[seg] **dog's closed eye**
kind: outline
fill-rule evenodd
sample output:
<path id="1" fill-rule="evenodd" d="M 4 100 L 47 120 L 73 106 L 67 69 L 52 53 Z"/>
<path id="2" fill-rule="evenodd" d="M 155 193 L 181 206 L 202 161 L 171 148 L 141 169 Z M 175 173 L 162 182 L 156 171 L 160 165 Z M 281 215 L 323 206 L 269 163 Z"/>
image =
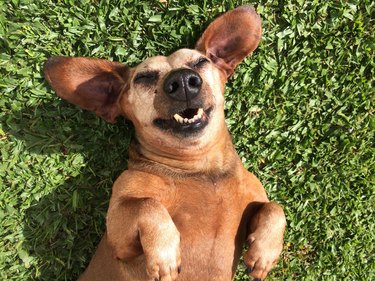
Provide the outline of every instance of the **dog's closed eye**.
<path id="1" fill-rule="evenodd" d="M 159 77 L 159 73 L 156 71 L 144 71 L 146 72 L 141 72 L 136 75 L 133 81 L 134 81 L 135 84 L 138 84 L 149 85 L 155 82 Z"/>
<path id="2" fill-rule="evenodd" d="M 206 64 L 210 62 L 206 57 L 200 57 L 198 60 L 192 63 L 192 67 L 196 69 L 198 69 L 202 67 Z"/>

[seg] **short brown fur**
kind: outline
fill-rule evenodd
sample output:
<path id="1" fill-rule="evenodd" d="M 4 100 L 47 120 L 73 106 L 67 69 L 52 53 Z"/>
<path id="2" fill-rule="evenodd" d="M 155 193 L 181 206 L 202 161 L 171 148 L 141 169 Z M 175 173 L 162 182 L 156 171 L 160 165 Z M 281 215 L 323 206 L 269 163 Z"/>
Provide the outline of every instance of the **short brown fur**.
<path id="1" fill-rule="evenodd" d="M 245 242 L 250 246 L 243 256 L 252 278 L 264 279 L 277 260 L 282 248 L 285 218 L 282 208 L 275 203 L 269 201 L 262 185 L 254 175 L 245 170 L 234 148 L 224 120 L 224 101 L 223 94 L 226 81 L 234 72 L 235 68 L 244 58 L 255 50 L 261 37 L 261 20 L 251 6 L 243 6 L 224 14 L 211 23 L 197 43 L 195 50 L 181 49 L 167 57 L 161 56 L 150 58 L 135 67 L 130 68 L 122 64 L 98 59 L 54 57 L 45 64 L 45 77 L 59 96 L 74 104 L 94 112 L 109 122 L 115 122 L 117 116 L 122 115 L 131 120 L 135 128 L 136 136 L 130 148 L 128 170 L 123 172 L 114 184 L 107 217 L 107 229 L 92 260 L 78 280 L 122 280 L 135 281 L 156 280 L 167 281 L 172 280 L 187 281 L 232 280 Z M 180 76 L 171 85 L 167 81 L 176 70 Z M 176 121 L 174 114 L 182 116 L 188 121 Z M 183 77 L 180 70 L 192 70 Z M 184 96 L 171 97 L 176 91 Z M 195 88 L 200 91 L 193 97 Z M 200 114 L 198 108 L 202 109 L 204 113 Z"/>

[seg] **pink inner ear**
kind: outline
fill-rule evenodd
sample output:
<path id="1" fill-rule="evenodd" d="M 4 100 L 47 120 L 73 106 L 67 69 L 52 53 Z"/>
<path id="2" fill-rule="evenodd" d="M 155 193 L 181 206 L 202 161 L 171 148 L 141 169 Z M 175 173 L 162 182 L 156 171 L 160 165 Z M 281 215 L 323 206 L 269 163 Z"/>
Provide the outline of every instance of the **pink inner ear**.
<path id="1" fill-rule="evenodd" d="M 75 91 L 75 95 L 79 96 L 79 98 L 85 101 L 89 104 L 93 101 L 99 105 L 104 105 L 111 104 L 116 101 L 120 93 L 121 87 L 115 78 L 109 73 L 103 73 L 99 74 L 88 80 L 78 85 Z"/>
<path id="2" fill-rule="evenodd" d="M 196 44 L 196 49 L 201 52 L 206 54 L 214 62 L 230 76 L 234 72 L 234 68 L 248 55 L 255 50 L 259 43 L 261 36 L 261 22 L 260 18 L 255 11 L 253 7 L 249 6 L 242 6 L 222 15 L 210 24 Z"/>
<path id="3" fill-rule="evenodd" d="M 234 67 L 219 56 L 215 55 L 215 50 L 212 50 L 208 49 L 207 51 L 207 55 L 211 60 L 214 63 L 221 69 L 225 72 L 227 77 L 229 77 L 233 75 L 234 73 Z"/>
<path id="4" fill-rule="evenodd" d="M 116 104 L 121 92 L 122 85 L 118 79 L 111 73 L 103 72 L 84 82 L 79 85 L 78 86 L 75 91 L 75 96 L 78 98 L 77 103 L 83 108 L 95 112 L 104 119 L 112 123 L 114 122 L 117 116 L 112 116 L 115 112 Z"/>
<path id="5" fill-rule="evenodd" d="M 44 70 L 46 78 L 54 90 L 56 91 L 57 95 L 70 102 L 83 108 L 94 112 L 108 122 L 115 122 L 116 117 L 121 113 L 118 102 L 122 89 L 127 81 L 129 73 L 129 68 L 125 65 L 104 60 L 78 57 L 79 58 L 56 57 L 48 60 L 45 66 Z"/>

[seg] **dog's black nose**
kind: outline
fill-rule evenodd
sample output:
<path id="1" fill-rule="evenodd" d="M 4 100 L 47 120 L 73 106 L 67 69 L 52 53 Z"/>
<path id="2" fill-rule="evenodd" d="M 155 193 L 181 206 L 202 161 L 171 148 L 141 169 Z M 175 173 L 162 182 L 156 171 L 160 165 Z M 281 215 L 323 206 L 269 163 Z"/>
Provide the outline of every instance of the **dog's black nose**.
<path id="1" fill-rule="evenodd" d="M 180 101 L 187 101 L 191 100 L 196 97 L 199 93 L 202 85 L 202 79 L 198 73 L 194 71 L 189 69 L 182 68 L 173 71 L 168 75 L 164 82 L 164 90 L 167 95 L 173 99 Z"/>

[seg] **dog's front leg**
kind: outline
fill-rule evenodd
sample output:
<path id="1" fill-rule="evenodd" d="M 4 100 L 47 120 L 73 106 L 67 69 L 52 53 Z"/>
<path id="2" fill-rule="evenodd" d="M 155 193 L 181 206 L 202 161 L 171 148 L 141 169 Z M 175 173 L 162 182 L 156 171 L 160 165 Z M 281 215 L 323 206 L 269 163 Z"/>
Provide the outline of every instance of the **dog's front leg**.
<path id="1" fill-rule="evenodd" d="M 249 243 L 249 247 L 244 256 L 244 261 L 248 268 L 250 275 L 258 280 L 263 280 L 276 262 L 282 250 L 284 232 L 286 224 L 286 221 L 284 213 L 281 207 L 277 204 L 273 202 L 269 202 L 267 203 L 257 203 L 255 214 L 251 218 L 248 230 L 247 242 Z"/>
<path id="2" fill-rule="evenodd" d="M 180 270 L 181 259 L 180 254 L 180 235 L 167 210 L 161 203 L 154 199 L 150 198 L 122 198 L 115 200 L 111 200 L 107 218 L 107 228 L 108 242 L 112 249 L 115 258 L 126 261 L 131 259 L 143 253 L 146 260 L 146 270 L 151 280 L 159 280 L 166 281 L 175 280 Z"/>

